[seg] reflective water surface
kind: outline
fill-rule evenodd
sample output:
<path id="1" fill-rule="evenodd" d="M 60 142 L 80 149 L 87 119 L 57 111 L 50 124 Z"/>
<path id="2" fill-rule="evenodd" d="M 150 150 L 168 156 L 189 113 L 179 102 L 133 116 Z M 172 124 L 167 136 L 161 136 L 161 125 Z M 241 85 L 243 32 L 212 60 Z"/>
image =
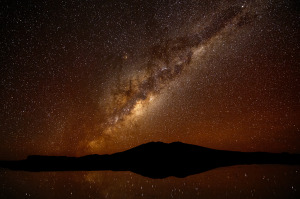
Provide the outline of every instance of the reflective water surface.
<path id="1" fill-rule="evenodd" d="M 300 198 L 300 166 L 266 165 L 250 165 L 248 166 L 237 166 L 221 168 L 183 178 L 179 178 L 171 177 L 163 179 L 153 179 L 141 176 L 134 173 L 128 172 L 99 171 L 61 172 L 42 172 L 36 173 L 20 171 L 0 170 L 0 198 L 68 198 L 234 198 Z"/>

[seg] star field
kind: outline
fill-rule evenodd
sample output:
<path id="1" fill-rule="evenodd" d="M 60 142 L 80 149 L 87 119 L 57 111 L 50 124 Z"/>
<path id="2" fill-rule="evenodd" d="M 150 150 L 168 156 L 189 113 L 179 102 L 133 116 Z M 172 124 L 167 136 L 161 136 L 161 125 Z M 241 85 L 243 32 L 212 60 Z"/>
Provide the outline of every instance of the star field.
<path id="1" fill-rule="evenodd" d="M 294 1 L 231 1 L 226 3 L 218 1 L 140 1 L 63 1 L 59 3 L 43 2 L 8 2 L 1 6 L 1 114 L 0 155 L 1 159 L 20 159 L 32 154 L 79 156 L 94 153 L 100 154 L 117 152 L 151 141 L 160 141 L 167 142 L 180 141 L 212 148 L 244 151 L 295 152 L 300 153 L 299 142 L 299 73 L 299 5 Z"/>

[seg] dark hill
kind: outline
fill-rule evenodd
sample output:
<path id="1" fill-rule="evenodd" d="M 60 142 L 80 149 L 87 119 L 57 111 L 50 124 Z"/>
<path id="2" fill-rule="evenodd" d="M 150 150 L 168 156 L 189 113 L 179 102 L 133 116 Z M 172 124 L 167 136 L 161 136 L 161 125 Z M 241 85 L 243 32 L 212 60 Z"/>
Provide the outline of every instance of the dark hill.
<path id="1" fill-rule="evenodd" d="M 258 152 L 251 153 L 217 150 L 207 148 L 178 142 L 168 144 L 160 142 L 151 142 L 136 147 L 123 152 L 116 153 L 111 155 L 90 155 L 77 158 L 76 157 L 56 156 L 29 156 L 26 160 L 14 161 L 0 161 L 0 167 L 16 170 L 35 171 L 51 171 L 100 170 L 131 171 L 152 178 L 164 178 L 169 176 L 184 177 L 219 167 L 248 164 L 286 164 L 293 165 L 300 164 L 300 154 L 295 154 L 281 153 L 281 154 Z"/>

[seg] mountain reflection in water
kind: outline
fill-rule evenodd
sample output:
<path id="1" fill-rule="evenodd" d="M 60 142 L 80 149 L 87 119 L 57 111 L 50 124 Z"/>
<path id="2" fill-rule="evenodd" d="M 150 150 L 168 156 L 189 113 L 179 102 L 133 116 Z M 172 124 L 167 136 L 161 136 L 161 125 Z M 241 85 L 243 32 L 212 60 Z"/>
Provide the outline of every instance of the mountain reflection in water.
<path id="1" fill-rule="evenodd" d="M 236 166 L 220 168 L 184 178 L 169 177 L 164 179 L 152 179 L 135 174 L 131 172 L 95 171 L 41 172 L 36 172 L 13 171 L 2 169 L 0 171 L 0 198 L 105 198 L 202 198 L 300 198 L 300 166 L 272 165 L 244 165 L 242 166 Z"/>

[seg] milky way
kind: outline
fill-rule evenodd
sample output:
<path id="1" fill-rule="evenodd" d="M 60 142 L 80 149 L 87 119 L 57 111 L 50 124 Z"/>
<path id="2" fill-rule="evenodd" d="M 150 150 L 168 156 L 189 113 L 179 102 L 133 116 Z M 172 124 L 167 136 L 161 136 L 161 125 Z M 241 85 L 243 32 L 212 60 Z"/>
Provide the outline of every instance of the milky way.
<path id="1" fill-rule="evenodd" d="M 205 47 L 207 48 L 212 43 L 216 42 L 217 37 L 229 31 L 236 31 L 236 29 L 252 22 L 256 16 L 249 11 L 244 4 L 237 6 L 233 6 L 227 9 L 222 10 L 218 13 L 215 13 L 210 20 L 210 23 L 203 27 L 199 32 L 188 35 L 177 37 L 163 41 L 159 44 L 152 46 L 148 52 L 148 61 L 145 66 L 145 71 L 142 77 L 135 77 L 132 79 L 126 81 L 128 85 L 125 90 L 118 90 L 112 94 L 114 99 L 108 109 L 107 111 L 109 115 L 108 121 L 105 123 L 100 140 L 103 142 L 103 135 L 112 135 L 119 129 L 115 126 L 125 123 L 140 112 L 148 106 L 152 102 L 154 97 L 162 92 L 164 88 L 181 76 L 182 72 L 189 71 L 192 60 L 195 56 L 195 52 L 197 52 Z M 102 144 L 94 140 L 90 144 L 90 146 L 98 148 Z M 128 59 L 127 55 L 122 59 Z"/>

